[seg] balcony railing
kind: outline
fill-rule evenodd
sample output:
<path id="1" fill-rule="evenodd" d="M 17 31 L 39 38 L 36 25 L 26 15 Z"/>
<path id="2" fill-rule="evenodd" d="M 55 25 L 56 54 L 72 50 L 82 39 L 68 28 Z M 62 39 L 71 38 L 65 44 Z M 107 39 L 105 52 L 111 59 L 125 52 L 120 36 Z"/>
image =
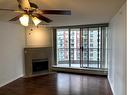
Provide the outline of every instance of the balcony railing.
<path id="1" fill-rule="evenodd" d="M 80 65 L 82 64 L 87 67 L 87 66 L 92 67 L 99 67 L 102 61 L 101 58 L 101 52 L 100 54 L 101 49 L 95 48 L 82 48 L 84 49 L 78 48 L 70 48 L 72 49 L 66 48 L 58 48 L 57 51 L 57 64 L 67 64 L 65 65 L 69 64 L 74 65 L 75 63 L 75 66 L 79 64 Z"/>
<path id="2" fill-rule="evenodd" d="M 82 48 L 84 49 L 78 48 L 71 48 L 69 51 L 69 48 L 58 48 L 57 51 L 57 61 L 68 61 L 70 58 L 70 60 L 81 61 L 79 60 L 88 61 L 95 61 L 93 62 L 98 61 L 99 61 L 101 56 L 101 54 L 100 49 L 96 48 Z"/>

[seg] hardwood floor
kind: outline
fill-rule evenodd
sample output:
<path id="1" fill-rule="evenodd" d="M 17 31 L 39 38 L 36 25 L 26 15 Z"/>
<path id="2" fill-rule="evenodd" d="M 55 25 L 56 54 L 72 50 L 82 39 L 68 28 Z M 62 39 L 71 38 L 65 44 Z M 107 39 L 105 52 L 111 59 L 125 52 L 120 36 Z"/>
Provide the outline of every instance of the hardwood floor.
<path id="1" fill-rule="evenodd" d="M 106 77 L 95 76 L 85 75 L 72 74 L 62 73 L 53 73 L 55 74 L 51 74 L 37 77 L 25 79 L 23 78 L 21 78 L 5 86 L 0 88 L 0 95 L 112 95 L 110 87 L 108 83 L 108 81 Z"/>

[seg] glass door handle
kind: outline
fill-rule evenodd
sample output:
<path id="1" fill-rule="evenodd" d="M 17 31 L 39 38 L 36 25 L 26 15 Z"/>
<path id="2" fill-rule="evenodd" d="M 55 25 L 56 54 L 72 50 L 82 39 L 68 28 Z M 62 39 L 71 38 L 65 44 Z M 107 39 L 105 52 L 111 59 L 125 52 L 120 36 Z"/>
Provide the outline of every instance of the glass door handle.
<path id="1" fill-rule="evenodd" d="M 79 48 L 81 49 L 80 50 L 84 51 L 83 50 L 83 46 Z"/>

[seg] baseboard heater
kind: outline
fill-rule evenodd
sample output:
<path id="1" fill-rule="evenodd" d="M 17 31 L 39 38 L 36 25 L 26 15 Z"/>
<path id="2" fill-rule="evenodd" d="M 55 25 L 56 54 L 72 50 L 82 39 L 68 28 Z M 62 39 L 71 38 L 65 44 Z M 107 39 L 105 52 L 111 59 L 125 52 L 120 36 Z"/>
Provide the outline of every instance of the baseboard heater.
<path id="1" fill-rule="evenodd" d="M 108 72 L 106 69 L 97 69 L 83 68 L 79 69 L 75 68 L 71 68 L 59 67 L 52 67 L 52 71 L 60 72 L 64 72 L 75 73 L 85 74 L 98 75 L 102 75 L 107 76 Z"/>

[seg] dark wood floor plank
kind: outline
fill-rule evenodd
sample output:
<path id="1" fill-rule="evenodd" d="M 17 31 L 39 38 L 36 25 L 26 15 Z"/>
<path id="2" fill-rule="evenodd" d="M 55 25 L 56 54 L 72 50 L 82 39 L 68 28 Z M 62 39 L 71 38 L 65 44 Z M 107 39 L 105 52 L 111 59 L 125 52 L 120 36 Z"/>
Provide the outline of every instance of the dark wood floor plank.
<path id="1" fill-rule="evenodd" d="M 26 78 L 28 79 L 21 78 L 7 85 L 0 88 L 0 95 L 112 95 L 112 94 L 108 81 L 106 77 L 95 76 L 85 75 L 70 74 L 64 73 L 54 73 L 56 74 L 52 74 L 41 76 L 30 78 Z"/>

